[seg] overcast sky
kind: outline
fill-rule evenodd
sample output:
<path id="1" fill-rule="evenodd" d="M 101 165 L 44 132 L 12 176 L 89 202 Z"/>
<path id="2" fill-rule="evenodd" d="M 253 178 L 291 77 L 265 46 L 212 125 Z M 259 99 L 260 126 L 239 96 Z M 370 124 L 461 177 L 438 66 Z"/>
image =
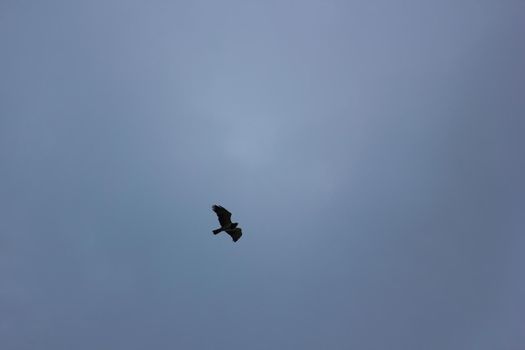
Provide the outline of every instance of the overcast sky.
<path id="1" fill-rule="evenodd" d="M 522 350 L 525 343 L 525 40 L 525 2 L 516 0 L 358 1 L 26 1 L 0 0 L 0 349 L 5 350 L 207 349 Z M 234 244 L 227 235 L 211 235 L 218 222 L 210 207 L 217 202 L 230 210 L 243 229 L 243 238 Z"/>

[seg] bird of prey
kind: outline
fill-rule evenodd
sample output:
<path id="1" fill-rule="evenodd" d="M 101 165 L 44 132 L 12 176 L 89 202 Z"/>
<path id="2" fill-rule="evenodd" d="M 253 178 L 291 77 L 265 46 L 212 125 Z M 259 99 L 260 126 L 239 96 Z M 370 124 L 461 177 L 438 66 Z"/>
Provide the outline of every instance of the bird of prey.
<path id="1" fill-rule="evenodd" d="M 213 205 L 212 210 L 217 214 L 219 222 L 221 226 L 220 228 L 213 230 L 213 234 L 215 235 L 223 231 L 230 235 L 234 242 L 240 239 L 242 235 L 242 231 L 240 227 L 238 227 L 238 222 L 232 222 L 231 219 L 232 214 L 227 210 L 223 207 L 218 205 Z"/>

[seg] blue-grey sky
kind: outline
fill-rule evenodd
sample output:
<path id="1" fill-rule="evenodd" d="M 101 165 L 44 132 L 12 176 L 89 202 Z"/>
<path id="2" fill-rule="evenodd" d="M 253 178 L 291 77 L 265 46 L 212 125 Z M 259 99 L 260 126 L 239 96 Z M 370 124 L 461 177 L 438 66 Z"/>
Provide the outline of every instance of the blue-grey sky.
<path id="1" fill-rule="evenodd" d="M 0 7 L 0 349 L 4 350 L 206 349 L 521 350 L 525 343 L 525 184 L 525 2 L 516 0 L 374 1 L 27 1 L 1 0 Z M 219 225 L 210 207 L 215 202 L 229 208 L 244 229 L 244 236 L 235 245 L 227 235 L 212 236 L 211 230 Z"/>

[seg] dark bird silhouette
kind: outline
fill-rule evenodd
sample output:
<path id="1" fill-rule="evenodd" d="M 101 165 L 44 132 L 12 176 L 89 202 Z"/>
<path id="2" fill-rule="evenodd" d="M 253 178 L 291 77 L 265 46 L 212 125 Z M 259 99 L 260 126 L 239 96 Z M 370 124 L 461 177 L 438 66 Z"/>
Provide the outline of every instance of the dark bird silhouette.
<path id="1" fill-rule="evenodd" d="M 218 219 L 221 226 L 220 228 L 213 230 L 213 234 L 217 234 L 223 231 L 230 235 L 234 242 L 240 239 L 242 235 L 242 231 L 240 227 L 238 227 L 238 222 L 232 222 L 231 219 L 232 214 L 222 206 L 214 205 L 212 207 L 213 211 L 217 214 Z"/>

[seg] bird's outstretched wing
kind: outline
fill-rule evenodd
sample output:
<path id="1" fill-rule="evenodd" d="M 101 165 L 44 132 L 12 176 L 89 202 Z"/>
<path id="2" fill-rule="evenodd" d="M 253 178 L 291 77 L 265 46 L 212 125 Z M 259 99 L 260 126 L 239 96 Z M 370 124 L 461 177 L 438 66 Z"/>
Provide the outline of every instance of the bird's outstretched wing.
<path id="1" fill-rule="evenodd" d="M 238 241 L 241 237 L 242 236 L 242 232 L 241 228 L 234 228 L 236 229 L 232 229 L 226 230 L 226 232 L 229 236 L 230 235 L 234 242 Z"/>
<path id="2" fill-rule="evenodd" d="M 219 222 L 222 228 L 223 227 L 227 227 L 232 223 L 231 220 L 231 216 L 232 214 L 227 210 L 221 206 L 215 205 L 212 206 L 213 211 L 217 214 Z"/>

